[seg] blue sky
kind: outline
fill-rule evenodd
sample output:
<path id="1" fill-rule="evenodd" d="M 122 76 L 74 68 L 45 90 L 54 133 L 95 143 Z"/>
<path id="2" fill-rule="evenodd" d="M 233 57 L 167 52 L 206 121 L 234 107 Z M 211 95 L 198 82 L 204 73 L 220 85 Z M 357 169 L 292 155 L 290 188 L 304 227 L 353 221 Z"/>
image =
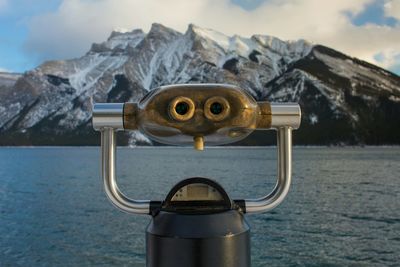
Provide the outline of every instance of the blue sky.
<path id="1" fill-rule="evenodd" d="M 34 6 L 25 0 L 14 0 L 5 2 L 4 6 L 0 5 L 0 68 L 18 72 L 22 72 L 30 69 L 36 66 L 38 62 L 38 60 L 24 50 L 24 43 L 26 40 L 28 32 L 27 23 L 29 23 L 28 19 L 34 16 L 49 12 L 57 9 L 61 1 L 55 0 L 36 0 Z"/>
<path id="2" fill-rule="evenodd" d="M 183 32 L 188 23 L 194 23 L 200 26 L 212 28 L 228 34 L 240 34 L 246 36 L 257 33 L 271 35 L 284 39 L 296 39 L 303 38 L 316 43 L 322 43 L 400 74 L 400 0 L 338 0 L 333 3 L 322 1 L 320 5 L 310 0 L 299 1 L 291 0 L 171 0 L 166 7 L 165 1 L 159 0 L 138 1 L 134 0 L 63 0 L 38 0 L 34 1 L 26 0 L 0 0 L 0 70 L 22 72 L 33 68 L 45 60 L 79 57 L 89 49 L 91 43 L 105 40 L 113 28 L 142 28 L 147 31 L 152 22 L 159 22 Z M 175 13 L 164 14 L 166 9 L 175 11 Z"/>

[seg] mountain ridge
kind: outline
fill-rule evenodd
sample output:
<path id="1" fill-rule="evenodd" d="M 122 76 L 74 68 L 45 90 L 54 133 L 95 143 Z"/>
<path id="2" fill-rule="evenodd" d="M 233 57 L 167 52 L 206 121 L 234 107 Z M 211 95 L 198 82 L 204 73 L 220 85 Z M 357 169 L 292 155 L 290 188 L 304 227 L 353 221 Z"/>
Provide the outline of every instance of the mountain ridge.
<path id="1" fill-rule="evenodd" d="M 0 145 L 94 145 L 99 143 L 98 134 L 91 129 L 91 107 L 94 102 L 114 102 L 137 101 L 151 89 L 163 85 L 177 83 L 230 83 L 245 89 L 258 100 L 299 102 L 303 110 L 302 126 L 294 136 L 296 143 L 305 145 L 380 144 L 400 144 L 400 121 L 397 115 L 400 111 L 400 77 L 388 71 L 325 46 L 312 44 L 304 40 L 284 41 L 272 36 L 256 35 L 246 38 L 237 35 L 231 36 L 190 24 L 184 34 L 159 24 L 153 24 L 148 34 L 139 29 L 128 32 L 112 32 L 107 40 L 101 43 L 94 43 L 86 54 L 79 58 L 46 62 L 19 77 L 12 86 L 8 86 L 0 101 Z M 262 145 L 275 143 L 272 134 L 257 132 L 239 144 Z M 138 132 L 121 133 L 121 144 L 141 144 L 150 142 Z"/>

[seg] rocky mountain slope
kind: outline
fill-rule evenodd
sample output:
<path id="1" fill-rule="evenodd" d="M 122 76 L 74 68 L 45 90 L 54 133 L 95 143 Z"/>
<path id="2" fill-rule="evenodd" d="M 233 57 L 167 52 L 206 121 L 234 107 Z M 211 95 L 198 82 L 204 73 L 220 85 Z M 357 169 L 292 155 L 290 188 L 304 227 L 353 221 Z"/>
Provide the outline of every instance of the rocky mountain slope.
<path id="1" fill-rule="evenodd" d="M 163 85 L 178 83 L 227 83 L 237 85 L 247 90 L 258 100 L 299 102 L 303 109 L 302 127 L 294 134 L 295 144 L 400 144 L 400 77 L 383 69 L 321 45 L 313 45 L 303 40 L 285 42 L 270 36 L 254 35 L 250 38 L 235 36 L 229 37 L 215 31 L 190 25 L 184 34 L 158 24 L 153 24 L 148 34 L 139 29 L 131 32 L 113 32 L 106 42 L 93 45 L 86 55 L 76 59 L 47 62 L 21 76 L 14 84 L 2 87 L 0 78 L 0 145 L 93 145 L 99 143 L 99 136 L 91 128 L 91 107 L 94 102 L 113 102 L 136 101 L 153 88 Z M 275 142 L 272 133 L 257 132 L 245 140 L 241 144 L 270 144 Z M 121 144 L 147 143 L 147 139 L 138 132 L 121 134 Z"/>

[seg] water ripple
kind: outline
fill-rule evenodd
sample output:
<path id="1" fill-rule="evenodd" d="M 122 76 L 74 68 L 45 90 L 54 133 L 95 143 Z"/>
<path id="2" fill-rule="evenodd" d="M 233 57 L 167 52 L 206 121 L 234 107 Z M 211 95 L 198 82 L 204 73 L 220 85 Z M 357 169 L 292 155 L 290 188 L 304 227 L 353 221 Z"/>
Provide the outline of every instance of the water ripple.
<path id="1" fill-rule="evenodd" d="M 398 197 L 400 192 L 400 182 L 398 175 L 400 168 L 400 148 L 294 148 L 293 185 L 287 198 L 280 206 L 270 213 L 246 216 L 251 227 L 252 243 L 252 267 L 274 266 L 397 266 L 400 261 L 400 202 Z M 145 266 L 145 240 L 144 231 L 151 218 L 140 216 L 131 216 L 115 209 L 108 201 L 102 189 L 102 184 L 99 174 L 99 149 L 87 148 L 0 148 L 0 256 L 0 266 Z M 274 187 L 276 166 L 275 149 L 263 148 L 233 148 L 209 149 L 201 153 L 189 149 L 163 148 L 120 148 L 117 174 L 124 194 L 140 199 L 162 199 L 173 185 L 184 177 L 193 176 L 211 177 L 221 183 L 233 198 L 243 198 L 263 196 Z"/>

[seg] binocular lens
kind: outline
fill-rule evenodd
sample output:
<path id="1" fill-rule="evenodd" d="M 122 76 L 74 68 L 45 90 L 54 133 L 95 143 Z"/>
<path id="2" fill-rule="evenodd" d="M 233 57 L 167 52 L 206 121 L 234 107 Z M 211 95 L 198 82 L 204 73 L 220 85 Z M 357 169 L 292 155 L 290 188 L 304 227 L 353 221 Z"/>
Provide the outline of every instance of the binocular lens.
<path id="1" fill-rule="evenodd" d="M 228 101 L 224 97 L 220 96 L 213 96 L 206 101 L 204 105 L 204 113 L 207 118 L 212 121 L 216 122 L 221 121 L 228 117 L 230 112 L 230 106 Z"/>
<path id="2" fill-rule="evenodd" d="M 181 96 L 178 96 L 171 101 L 169 107 L 168 106 L 170 116 L 175 120 L 181 122 L 186 121 L 192 118 L 194 114 L 195 110 L 195 106 L 193 101 L 189 98 Z"/>
<path id="3" fill-rule="evenodd" d="M 212 114 L 217 115 L 221 114 L 223 112 L 224 108 L 222 104 L 218 102 L 215 102 L 210 105 L 210 110 Z"/>
<path id="4" fill-rule="evenodd" d="M 180 115 L 185 115 L 189 110 L 189 105 L 185 102 L 180 102 L 176 104 L 175 109 L 176 113 Z"/>

